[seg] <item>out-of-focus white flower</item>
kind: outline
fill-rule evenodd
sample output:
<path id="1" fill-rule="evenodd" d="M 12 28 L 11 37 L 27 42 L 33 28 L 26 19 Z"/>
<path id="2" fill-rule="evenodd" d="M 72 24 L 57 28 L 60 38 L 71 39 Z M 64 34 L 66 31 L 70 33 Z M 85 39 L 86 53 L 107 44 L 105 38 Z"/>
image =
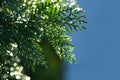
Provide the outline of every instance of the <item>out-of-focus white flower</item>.
<path id="1" fill-rule="evenodd" d="M 44 1 L 46 0 L 41 0 L 42 3 L 46 2 Z"/>
<path id="2" fill-rule="evenodd" d="M 21 76 L 19 75 L 14 76 L 17 78 L 15 79 L 21 79 Z"/>
<path id="3" fill-rule="evenodd" d="M 32 5 L 33 9 L 34 8 L 38 7 L 36 5 Z"/>
<path id="4" fill-rule="evenodd" d="M 21 68 L 18 66 L 17 65 L 16 70 L 19 70 Z"/>
<path id="5" fill-rule="evenodd" d="M 12 43 L 11 45 L 12 47 L 17 48 L 18 44 L 17 46 L 17 43 Z"/>
<path id="6" fill-rule="evenodd" d="M 45 19 L 45 17 L 43 16 L 40 17 L 43 19 Z"/>
<path id="7" fill-rule="evenodd" d="M 12 67 L 11 66 L 10 71 L 14 71 L 14 68 Z"/>
<path id="8" fill-rule="evenodd" d="M 7 54 L 8 52 L 10 56 L 13 56 L 13 53 L 11 51 L 7 50 Z"/>
<path id="9" fill-rule="evenodd" d="M 35 5 L 37 2 L 35 1 L 31 4 Z"/>
<path id="10" fill-rule="evenodd" d="M 68 0 L 69 6 L 70 7 L 74 6 L 75 4 L 76 6 L 76 0 Z"/>
<path id="11" fill-rule="evenodd" d="M 24 69 L 23 68 L 22 66 L 17 66 L 16 69 L 17 70 L 20 72 Z"/>
<path id="12" fill-rule="evenodd" d="M 65 7 L 69 5 L 69 3 L 67 1 L 66 3 L 62 3 L 62 6 Z"/>
<path id="13" fill-rule="evenodd" d="M 23 5 L 24 6 L 26 6 L 25 2 Z"/>
<path id="14" fill-rule="evenodd" d="M 14 72 L 10 72 L 10 76 L 14 76 L 15 75 Z"/>
<path id="15" fill-rule="evenodd" d="M 35 40 L 38 42 L 40 42 L 40 39 Z"/>
<path id="16" fill-rule="evenodd" d="M 33 2 L 30 0 L 31 1 L 27 2 L 29 5 Z"/>
<path id="17" fill-rule="evenodd" d="M 17 66 L 17 63 L 14 63 L 13 66 Z"/>
<path id="18" fill-rule="evenodd" d="M 57 3 L 53 6 L 59 9 L 60 7 L 61 6 Z"/>
<path id="19" fill-rule="evenodd" d="M 13 53 L 10 53 L 10 56 L 13 56 Z"/>
<path id="20" fill-rule="evenodd" d="M 25 4 L 27 1 L 28 0 L 24 0 Z"/>
<path id="21" fill-rule="evenodd" d="M 74 22 L 72 21 L 67 22 L 70 24 L 71 24 Z"/>
<path id="22" fill-rule="evenodd" d="M 7 53 L 11 53 L 11 51 L 7 50 Z"/>
<path id="23" fill-rule="evenodd" d="M 14 74 L 17 75 L 20 73 L 18 71 L 14 71 Z"/>
<path id="24" fill-rule="evenodd" d="M 83 9 L 79 7 L 76 7 L 75 10 L 78 11 L 83 11 Z"/>
<path id="25" fill-rule="evenodd" d="M 40 28 L 40 31 L 44 31 L 44 29 L 42 28 Z"/>
<path id="26" fill-rule="evenodd" d="M 23 17 L 20 16 L 18 16 L 17 20 L 19 20 Z"/>
<path id="27" fill-rule="evenodd" d="M 35 33 L 34 31 L 34 35 L 37 35 L 36 31 Z"/>
<path id="28" fill-rule="evenodd" d="M 76 5 L 76 1 L 72 0 L 74 1 L 70 1 L 69 3 L 69 7 L 71 7 L 75 5 Z"/>

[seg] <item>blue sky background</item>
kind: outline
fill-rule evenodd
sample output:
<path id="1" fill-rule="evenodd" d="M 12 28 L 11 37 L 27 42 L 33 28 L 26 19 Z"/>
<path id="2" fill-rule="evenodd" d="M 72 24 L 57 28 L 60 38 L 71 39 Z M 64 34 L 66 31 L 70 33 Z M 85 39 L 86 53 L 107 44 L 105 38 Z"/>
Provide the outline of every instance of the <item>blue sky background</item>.
<path id="1" fill-rule="evenodd" d="M 65 74 L 66 76 L 66 80 L 120 80 L 120 0 L 78 0 L 78 1 L 82 8 L 83 8 L 86 10 L 87 20 L 88 24 L 86 25 L 87 29 L 85 30 L 79 31 L 74 33 L 73 38 L 73 42 L 72 42 L 75 46 L 75 50 L 76 56 L 79 62 L 80 63 L 76 65 L 74 64 L 68 64 L 66 69 L 67 69 Z"/>

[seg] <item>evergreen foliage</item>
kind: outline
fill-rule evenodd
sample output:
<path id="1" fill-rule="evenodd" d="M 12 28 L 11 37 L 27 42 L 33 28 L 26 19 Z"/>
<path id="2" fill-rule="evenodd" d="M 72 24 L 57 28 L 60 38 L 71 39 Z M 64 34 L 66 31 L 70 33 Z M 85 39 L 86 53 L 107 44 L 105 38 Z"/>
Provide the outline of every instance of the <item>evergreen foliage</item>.
<path id="1" fill-rule="evenodd" d="M 47 40 L 49 44 L 53 47 L 56 53 L 59 57 L 65 61 L 72 62 L 76 62 L 75 55 L 74 57 L 73 50 L 73 46 L 71 43 L 71 37 L 66 34 L 70 33 L 69 34 L 75 30 L 81 29 L 85 29 L 85 27 L 81 25 L 83 24 L 81 23 L 86 23 L 85 19 L 84 21 L 85 15 L 83 14 L 84 10 L 78 6 L 75 0 L 0 0 L 0 80 L 15 79 L 28 80 L 31 78 L 26 75 L 28 74 L 24 74 L 24 71 L 23 67 L 30 68 L 34 70 L 36 65 L 42 65 L 46 67 L 47 67 L 47 59 L 46 59 L 44 54 L 42 54 L 42 48 L 40 44 L 41 40 Z"/>

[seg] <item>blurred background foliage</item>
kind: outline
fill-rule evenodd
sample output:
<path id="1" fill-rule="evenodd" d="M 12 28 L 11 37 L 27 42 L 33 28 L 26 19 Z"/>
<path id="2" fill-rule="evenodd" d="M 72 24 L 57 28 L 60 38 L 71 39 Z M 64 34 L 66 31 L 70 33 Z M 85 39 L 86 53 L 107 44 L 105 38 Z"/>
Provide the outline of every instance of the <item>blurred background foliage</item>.
<path id="1" fill-rule="evenodd" d="M 78 6 L 75 0 L 0 0 L 0 80 L 14 80 L 18 79 L 19 80 L 48 80 L 61 80 L 62 76 L 62 60 L 72 63 L 73 62 L 77 63 L 75 56 L 73 53 L 73 46 L 71 43 L 71 37 L 67 35 L 70 34 L 75 30 L 81 29 L 85 29 L 85 27 L 81 24 L 86 23 L 85 19 L 84 21 L 85 15 L 83 14 L 84 10 Z"/>

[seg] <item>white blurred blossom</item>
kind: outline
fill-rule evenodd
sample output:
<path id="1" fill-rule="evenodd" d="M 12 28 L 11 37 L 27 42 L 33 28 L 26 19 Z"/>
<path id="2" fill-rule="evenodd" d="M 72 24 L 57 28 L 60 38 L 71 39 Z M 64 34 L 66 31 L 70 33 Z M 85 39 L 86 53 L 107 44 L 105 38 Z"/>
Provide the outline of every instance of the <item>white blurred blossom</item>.
<path id="1" fill-rule="evenodd" d="M 14 76 L 15 75 L 14 72 L 10 72 L 10 76 Z"/>
<path id="2" fill-rule="evenodd" d="M 42 3 L 46 2 L 44 1 L 46 0 L 41 0 Z"/>
<path id="3" fill-rule="evenodd" d="M 13 66 L 17 66 L 17 63 L 14 63 Z"/>
<path id="4" fill-rule="evenodd" d="M 16 79 L 21 79 L 21 76 L 20 75 L 16 75 Z"/>
<path id="5" fill-rule="evenodd" d="M 72 6 L 76 5 L 76 1 L 74 0 L 70 0 L 69 5 L 69 7 L 74 7 Z"/>
<path id="6" fill-rule="evenodd" d="M 17 46 L 17 43 L 12 43 L 11 45 L 12 47 L 17 48 L 18 44 Z"/>
<path id="7" fill-rule="evenodd" d="M 8 50 L 7 51 L 7 52 L 9 55 L 13 57 L 14 56 L 12 52 Z"/>
<path id="8" fill-rule="evenodd" d="M 83 11 L 83 9 L 79 7 L 76 7 L 75 10 L 78 11 Z"/>
<path id="9" fill-rule="evenodd" d="M 10 71 L 14 71 L 14 67 L 12 67 L 11 66 Z"/>

